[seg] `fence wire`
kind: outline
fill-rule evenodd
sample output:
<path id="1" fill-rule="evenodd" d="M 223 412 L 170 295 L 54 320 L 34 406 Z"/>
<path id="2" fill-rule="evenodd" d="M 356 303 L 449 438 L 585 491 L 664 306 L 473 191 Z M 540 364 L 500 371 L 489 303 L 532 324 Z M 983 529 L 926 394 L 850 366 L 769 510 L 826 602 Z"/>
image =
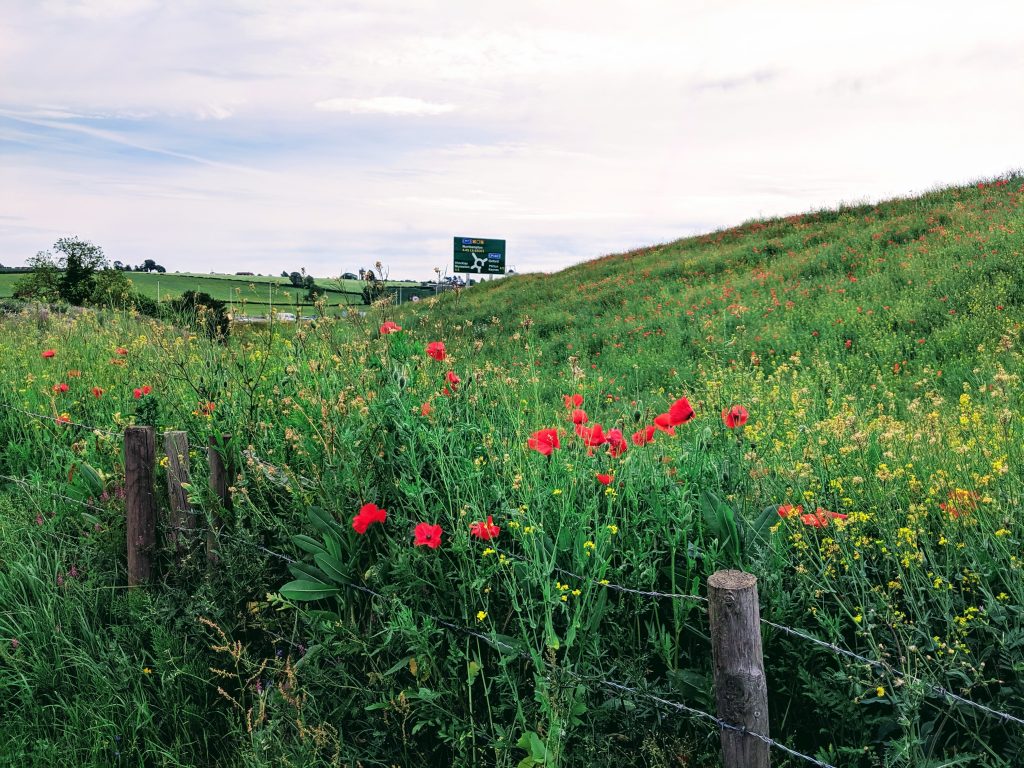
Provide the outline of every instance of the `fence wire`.
<path id="1" fill-rule="evenodd" d="M 79 427 L 94 432 L 117 437 L 122 437 L 124 432 L 118 431 L 114 431 L 104 428 L 64 419 L 58 416 L 53 416 L 30 411 L 5 403 L 0 403 L 0 407 L 6 410 L 20 413 L 28 416 L 36 420 L 41 420 L 50 421 L 62 425 Z"/>
<path id="2" fill-rule="evenodd" d="M 793 637 L 797 637 L 836 654 L 885 671 L 894 676 L 924 686 L 934 694 L 1001 720 L 1024 726 L 1024 719 L 1013 714 L 983 705 L 938 685 L 902 671 L 883 661 L 866 657 L 832 643 L 820 639 L 803 631 L 761 618 L 761 623 Z M 708 600 L 705 596 L 684 593 L 675 593 L 652 590 L 642 590 L 583 576 L 559 567 L 553 567 L 553 571 L 582 582 L 589 582 L 609 590 L 650 599 L 684 600 L 707 605 Z M 247 540 L 231 537 L 236 540 L 286 562 L 296 562 L 292 558 Z M 98 511 L 104 510 L 86 502 L 56 493 L 43 491 L 54 497 Z M 0 406 L 37 418 L 58 421 L 56 417 L 35 413 L 1 403 Z M 263 468 L 272 468 L 281 474 L 285 471 L 254 455 L 245 457 L 257 462 Z M 112 435 L 122 434 L 100 428 L 72 422 L 61 422 Z M 0 474 L 0 478 L 18 483 L 27 489 L 32 487 L 24 480 Z M 501 554 L 525 562 L 524 558 L 507 551 L 498 550 Z M 466 631 L 493 643 L 491 639 L 467 629 Z M 367 588 L 352 585 L 353 588 L 376 594 Z M 220 530 L 214 533 L 219 537 L 228 537 Z"/>
<path id="3" fill-rule="evenodd" d="M 902 671 L 883 661 L 866 657 L 832 643 L 820 639 L 800 630 L 761 618 L 761 624 L 809 642 L 834 653 L 883 670 L 896 677 L 924 686 L 933 693 L 1001 720 L 1024 726 L 1024 718 L 980 704 L 938 685 Z M 587 577 L 556 567 L 553 571 L 580 581 L 588 581 L 601 586 L 607 589 L 653 599 L 687 600 L 707 604 L 709 599 L 699 595 L 643 590 L 636 589 Z M 498 550 L 503 554 L 525 562 L 525 559 L 507 551 Z"/>

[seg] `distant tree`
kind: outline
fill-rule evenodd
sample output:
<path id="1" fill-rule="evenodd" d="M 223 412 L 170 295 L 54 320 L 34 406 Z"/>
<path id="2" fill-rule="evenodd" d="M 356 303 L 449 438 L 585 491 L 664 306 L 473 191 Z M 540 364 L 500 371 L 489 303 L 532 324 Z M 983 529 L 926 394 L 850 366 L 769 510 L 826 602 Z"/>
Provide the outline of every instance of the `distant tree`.
<path id="1" fill-rule="evenodd" d="M 280 277 L 288 279 L 289 278 L 289 274 L 286 270 L 282 270 Z"/>
<path id="2" fill-rule="evenodd" d="M 63 270 L 60 286 L 61 298 L 70 304 L 79 305 L 85 304 L 95 288 L 95 272 L 106 267 L 107 261 L 100 247 L 77 238 L 61 238 L 54 244 L 54 250 L 59 253 L 58 264 Z"/>
<path id="3" fill-rule="evenodd" d="M 136 295 L 130 280 L 123 271 L 115 269 L 105 269 L 96 273 L 93 291 L 89 298 L 89 303 L 97 306 L 117 308 L 124 308 L 133 303 Z"/>
<path id="4" fill-rule="evenodd" d="M 143 263 L 135 268 L 135 271 L 149 273 L 154 272 L 158 272 L 162 273 L 167 271 L 163 267 L 158 264 L 152 259 L 146 259 Z"/>
<path id="5" fill-rule="evenodd" d="M 127 268 L 125 264 L 119 260 L 115 260 L 112 265 L 115 270 L 123 271 Z"/>
<path id="6" fill-rule="evenodd" d="M 311 302 L 315 301 L 326 292 L 317 285 L 313 276 L 308 275 L 304 278 L 303 285 L 306 291 L 305 300 Z"/>
<path id="7" fill-rule="evenodd" d="M 77 238 L 61 238 L 54 245 L 53 252 L 41 251 L 28 260 L 32 272 L 15 286 L 16 297 L 47 301 L 63 300 L 70 304 L 81 305 L 87 303 L 95 288 L 95 272 L 108 266 L 101 247 Z"/>
<path id="8" fill-rule="evenodd" d="M 205 333 L 209 339 L 222 339 L 228 336 L 230 329 L 226 302 L 218 300 L 204 292 L 187 291 L 182 296 L 171 301 L 170 308 L 175 313 L 185 322 Z"/>
<path id="9" fill-rule="evenodd" d="M 365 305 L 369 305 L 383 297 L 386 292 L 386 280 L 382 279 L 378 279 L 376 273 L 371 269 L 369 270 L 360 270 L 364 275 L 364 280 L 366 284 L 362 290 L 362 300 Z"/>
<path id="10" fill-rule="evenodd" d="M 60 288 L 62 273 L 50 252 L 46 251 L 41 251 L 28 259 L 28 265 L 32 271 L 24 278 L 15 283 L 13 294 L 15 298 L 46 302 L 52 302 L 61 300 Z"/>
<path id="11" fill-rule="evenodd" d="M 304 279 L 304 275 L 299 272 L 291 272 L 288 277 L 292 286 L 297 287 L 303 287 Z"/>

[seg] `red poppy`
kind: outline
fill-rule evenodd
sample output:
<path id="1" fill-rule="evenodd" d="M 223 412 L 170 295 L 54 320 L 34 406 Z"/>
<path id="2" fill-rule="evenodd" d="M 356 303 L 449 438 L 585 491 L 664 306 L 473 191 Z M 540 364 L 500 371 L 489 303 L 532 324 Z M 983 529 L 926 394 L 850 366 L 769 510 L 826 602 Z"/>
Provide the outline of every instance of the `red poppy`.
<path id="1" fill-rule="evenodd" d="M 95 398 L 100 398 L 104 391 L 104 390 L 97 386 L 92 388 L 92 393 Z"/>
<path id="2" fill-rule="evenodd" d="M 500 527 L 494 524 L 492 516 L 488 516 L 486 522 L 473 522 L 470 527 L 470 534 L 482 540 L 489 540 L 498 536 L 500 532 Z"/>
<path id="3" fill-rule="evenodd" d="M 459 377 L 452 371 L 448 371 L 446 374 L 446 380 L 453 388 L 457 386 L 461 381 L 460 377 Z"/>
<path id="4" fill-rule="evenodd" d="M 581 409 L 574 409 L 571 415 L 571 419 L 574 424 L 578 425 L 586 423 L 588 419 L 586 412 Z"/>
<path id="5" fill-rule="evenodd" d="M 143 391 L 139 388 L 135 388 L 133 391 L 133 397 L 136 399 L 140 399 L 143 395 Z"/>
<path id="6" fill-rule="evenodd" d="M 628 448 L 628 443 L 620 429 L 615 428 L 610 430 L 607 435 L 606 440 L 609 445 L 608 453 L 612 458 L 616 458 L 625 453 Z"/>
<path id="7" fill-rule="evenodd" d="M 844 520 L 848 518 L 848 515 L 829 511 L 821 507 L 817 507 L 815 513 L 801 515 L 801 521 L 806 525 L 816 528 L 828 527 L 829 520 Z"/>
<path id="8" fill-rule="evenodd" d="M 736 405 L 729 409 L 723 409 L 722 414 L 724 425 L 730 429 L 743 426 L 748 420 L 748 411 L 742 406 Z"/>
<path id="9" fill-rule="evenodd" d="M 959 517 L 963 514 L 967 514 L 976 508 L 979 497 L 975 492 L 962 489 L 955 489 L 949 493 L 947 502 L 940 502 L 938 507 L 949 514 L 951 518 L 955 519 Z"/>
<path id="10" fill-rule="evenodd" d="M 117 355 L 124 356 L 128 355 L 128 350 L 123 347 L 119 347 L 115 350 Z"/>
<path id="11" fill-rule="evenodd" d="M 803 514 L 803 506 L 785 505 L 780 505 L 777 510 L 780 517 L 784 518 L 788 518 Z"/>
<path id="12" fill-rule="evenodd" d="M 384 523 L 386 519 L 387 514 L 386 510 L 379 508 L 374 503 L 367 503 L 360 509 L 358 513 L 353 519 L 352 525 L 354 530 L 361 535 L 365 534 L 368 526 L 374 523 Z"/>
<path id="13" fill-rule="evenodd" d="M 379 331 L 382 336 L 397 332 L 402 330 L 401 326 L 397 325 L 394 321 L 387 321 L 380 326 Z"/>
<path id="14" fill-rule="evenodd" d="M 583 396 L 580 394 L 575 394 L 571 395 L 564 395 L 563 397 L 566 408 L 579 408 L 583 403 Z"/>
<path id="15" fill-rule="evenodd" d="M 550 456 L 552 451 L 556 448 L 562 448 L 558 441 L 558 429 L 539 429 L 530 436 L 530 439 L 526 441 L 526 445 L 536 451 L 546 456 Z"/>
<path id="16" fill-rule="evenodd" d="M 433 408 L 429 402 L 425 402 L 421 405 L 420 412 L 421 416 L 425 417 L 429 416 L 432 412 Z"/>
<path id="17" fill-rule="evenodd" d="M 59 423 L 63 423 L 65 424 L 70 423 L 70 418 L 68 414 L 62 413 L 55 419 Z"/>
<path id="18" fill-rule="evenodd" d="M 426 350 L 428 356 L 438 361 L 443 361 L 446 356 L 446 351 L 444 343 L 439 341 L 438 341 L 428 343 Z"/>
<path id="19" fill-rule="evenodd" d="M 152 391 L 152 387 L 149 385 L 144 385 L 141 389 L 143 395 L 149 395 Z"/>
<path id="20" fill-rule="evenodd" d="M 611 483 L 613 478 L 612 475 L 599 473 L 596 476 L 597 481 L 603 485 L 607 486 Z"/>
<path id="21" fill-rule="evenodd" d="M 48 349 L 42 352 L 42 357 L 48 359 L 52 358 L 56 355 L 56 351 L 53 349 Z"/>
<path id="22" fill-rule="evenodd" d="M 671 435 L 675 435 L 675 430 L 669 413 L 663 413 L 654 418 L 654 426 L 659 430 Z"/>
<path id="23" fill-rule="evenodd" d="M 442 529 L 440 525 L 434 525 L 425 522 L 417 524 L 414 532 L 415 536 L 415 546 L 426 546 L 432 549 L 436 549 L 440 546 L 441 542 Z"/>
<path id="24" fill-rule="evenodd" d="M 637 446 L 642 446 L 654 441 L 653 440 L 654 434 L 657 428 L 653 425 L 649 425 L 643 429 L 632 434 L 632 442 Z"/>
<path id="25" fill-rule="evenodd" d="M 668 412 L 670 423 L 673 427 L 687 422 L 694 418 L 694 412 L 687 398 L 683 397 L 673 403 Z"/>
<path id="26" fill-rule="evenodd" d="M 53 391 L 60 393 L 67 392 L 69 388 L 68 384 L 64 382 L 60 382 L 60 383 L 53 385 Z"/>
<path id="27" fill-rule="evenodd" d="M 603 431 L 603 427 L 599 424 L 596 424 L 592 427 L 588 427 L 581 424 L 576 426 L 575 430 L 578 436 L 583 440 L 584 444 L 590 447 L 598 446 L 603 444 L 608 440 Z"/>

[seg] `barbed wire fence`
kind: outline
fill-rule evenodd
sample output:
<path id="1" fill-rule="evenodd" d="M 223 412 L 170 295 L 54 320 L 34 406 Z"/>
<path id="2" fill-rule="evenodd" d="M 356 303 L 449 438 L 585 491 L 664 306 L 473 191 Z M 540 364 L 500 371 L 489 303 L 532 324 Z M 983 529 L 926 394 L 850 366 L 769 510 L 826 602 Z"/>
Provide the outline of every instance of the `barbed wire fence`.
<path id="1" fill-rule="evenodd" d="M 885 672 L 903 680 L 920 685 L 934 695 L 1007 723 L 1024 726 L 1024 718 L 971 700 L 942 686 L 903 671 L 884 661 L 873 659 L 814 636 L 806 631 L 761 618 L 761 625 L 812 644 L 831 653 Z M 711 723 L 721 729 L 742 733 L 786 754 L 823 768 L 836 768 L 827 763 L 801 753 L 770 737 L 731 723 L 712 714 L 648 691 L 637 685 L 599 678 L 587 678 L 575 674 L 579 680 L 650 702 L 654 706 Z M 702 595 L 641 589 L 581 575 L 555 565 L 551 571 L 583 583 L 588 582 L 607 590 L 650 600 L 688 601 L 706 610 L 709 599 Z M 93 503 L 72 497 L 10 475 L 0 474 L 0 480 L 17 485 L 28 495 L 43 493 L 55 501 L 102 513 L 109 511 Z M 36 420 L 75 427 L 98 434 L 119 437 L 124 433 L 55 416 L 38 413 L 0 402 L 0 409 L 15 411 Z M 515 647 L 497 638 L 448 620 L 420 611 L 421 615 L 449 631 L 476 638 L 507 652 L 516 651 Z M 212 534 L 216 540 L 231 541 L 288 564 L 298 562 L 295 558 L 218 528 Z M 242 452 L 243 459 L 254 463 L 258 469 L 272 479 L 288 478 L 293 472 L 279 467 L 247 450 Z M 364 585 L 344 582 L 344 588 L 380 599 L 392 599 Z M 526 558 L 506 550 L 497 550 L 500 554 L 525 562 Z M 275 634 L 274 639 L 297 649 L 302 646 Z M 199 533 L 196 529 L 175 528 L 176 531 Z M 47 532 L 67 541 L 74 539 L 52 532 Z M 296 475 L 297 480 L 305 487 L 309 481 Z M 517 651 L 526 658 L 532 658 L 523 651 Z"/>

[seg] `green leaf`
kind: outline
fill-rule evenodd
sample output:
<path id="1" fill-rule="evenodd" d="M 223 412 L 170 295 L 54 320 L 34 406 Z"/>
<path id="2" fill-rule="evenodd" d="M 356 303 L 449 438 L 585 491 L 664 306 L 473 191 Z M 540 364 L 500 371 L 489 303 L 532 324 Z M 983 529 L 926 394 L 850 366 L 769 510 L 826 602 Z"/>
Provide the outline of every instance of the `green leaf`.
<path id="1" fill-rule="evenodd" d="M 306 579 L 326 584 L 329 580 L 327 575 L 313 565 L 308 563 L 295 562 L 288 565 L 289 572 L 298 579 Z"/>
<path id="2" fill-rule="evenodd" d="M 314 561 L 331 580 L 337 583 L 345 583 L 348 579 L 348 572 L 344 565 L 340 560 L 328 553 L 322 552 L 314 555 Z"/>
<path id="3" fill-rule="evenodd" d="M 334 596 L 339 593 L 339 589 L 319 582 L 304 580 L 294 580 L 281 587 L 280 592 L 286 599 L 293 601 L 312 601 Z"/>
<path id="4" fill-rule="evenodd" d="M 295 545 L 306 552 L 314 555 L 326 551 L 324 547 L 321 543 L 310 537 L 302 534 L 292 536 L 292 540 Z"/>
<path id="5" fill-rule="evenodd" d="M 723 549 L 732 550 L 733 555 L 738 558 L 740 544 L 739 533 L 737 529 L 736 517 L 731 507 L 723 502 L 715 495 L 707 491 L 701 491 L 700 504 L 702 514 L 712 536 L 718 539 Z"/>
<path id="6" fill-rule="evenodd" d="M 748 543 L 752 544 L 758 541 L 766 542 L 769 540 L 768 531 L 775 521 L 780 520 L 778 513 L 778 506 L 774 505 L 764 509 L 749 527 L 749 536 Z"/>
<path id="7" fill-rule="evenodd" d="M 331 515 L 320 508 L 315 506 L 308 509 L 308 516 L 313 525 L 324 534 L 333 534 L 339 538 L 344 538 L 345 532 L 343 528 L 335 521 Z"/>

